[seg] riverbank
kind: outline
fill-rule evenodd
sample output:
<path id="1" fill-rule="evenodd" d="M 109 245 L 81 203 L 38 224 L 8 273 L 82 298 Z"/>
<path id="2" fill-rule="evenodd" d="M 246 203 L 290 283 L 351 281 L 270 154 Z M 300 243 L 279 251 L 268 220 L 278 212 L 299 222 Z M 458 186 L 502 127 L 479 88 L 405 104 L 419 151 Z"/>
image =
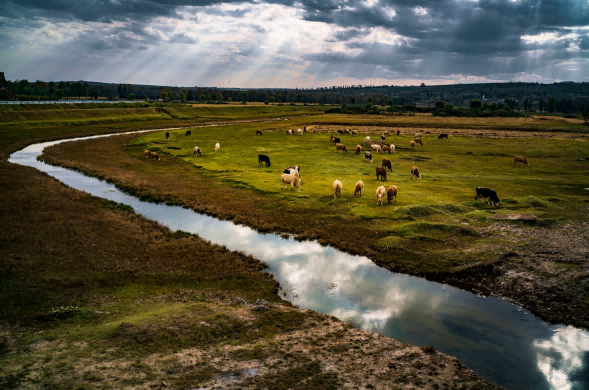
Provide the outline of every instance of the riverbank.
<path id="1" fill-rule="evenodd" d="M 195 236 L 172 232 L 137 215 L 122 205 L 102 200 L 68 188 L 35 169 L 9 164 L 4 157 L 0 163 L 0 215 L 2 248 L 1 273 L 0 388 L 54 388 L 61 389 L 125 387 L 144 388 L 179 388 L 197 385 L 209 387 L 224 381 L 247 388 L 280 388 L 290 384 L 282 379 L 289 376 L 306 388 L 373 388 L 392 383 L 399 388 L 491 388 L 452 358 L 429 349 L 423 350 L 352 328 L 337 319 L 294 308 L 275 294 L 277 286 L 271 275 L 259 271 L 262 266 L 257 260 L 209 243 Z M 2 155 L 6 156 L 24 144 L 42 138 L 66 136 L 67 130 L 53 136 L 39 133 L 24 133 L 18 142 L 1 144 Z M 268 301 L 268 311 L 256 311 L 235 303 L 238 296 L 252 302 L 261 299 Z"/>
<path id="2" fill-rule="evenodd" d="M 571 153 L 566 161 L 555 152 L 567 154 L 567 140 L 553 140 L 547 143 L 535 138 L 522 138 L 517 148 L 531 148 L 536 155 L 533 165 L 551 166 L 553 176 L 546 176 L 542 170 L 509 168 L 518 175 L 512 185 L 505 174 L 489 171 L 487 162 L 499 158 L 510 164 L 504 140 L 484 141 L 457 138 L 444 146 L 461 176 L 436 176 L 433 170 L 446 163 L 437 161 L 435 141 L 423 138 L 430 148 L 419 150 L 419 165 L 428 175 L 426 187 L 406 188 L 414 182 L 400 176 L 394 176 L 394 183 L 401 186 L 402 196 L 410 202 L 398 200 L 397 206 L 409 212 L 401 215 L 390 208 L 378 209 L 362 200 L 345 195 L 346 201 L 334 201 L 323 179 L 317 180 L 308 174 L 318 170 L 308 166 L 313 162 L 329 168 L 331 161 L 337 162 L 339 175 L 344 175 L 349 159 L 315 156 L 313 150 L 320 148 L 307 133 L 301 142 L 297 137 L 284 139 L 281 131 L 255 139 L 257 144 L 264 142 L 264 148 L 270 152 L 285 142 L 293 143 L 293 153 L 305 155 L 302 175 L 305 191 L 293 196 L 261 187 L 269 182 L 262 167 L 254 175 L 244 175 L 240 165 L 248 163 L 249 159 L 241 160 L 247 152 L 251 127 L 215 129 L 214 141 L 207 130 L 196 129 L 191 140 L 171 138 L 172 149 L 166 149 L 157 134 L 143 137 L 124 136 L 98 142 L 88 141 L 50 148 L 44 157 L 49 162 L 80 170 L 93 176 L 112 181 L 121 189 L 137 197 L 181 205 L 209 215 L 247 225 L 263 232 L 282 232 L 296 235 L 297 239 L 315 239 L 348 252 L 367 256 L 383 267 L 448 283 L 483 295 L 494 294 L 512 299 L 549 322 L 568 324 L 588 328 L 587 299 L 584 294 L 587 277 L 586 245 L 582 244 L 587 235 L 586 212 L 582 196 L 574 197 L 566 180 L 561 178 L 581 163 Z M 479 178 L 470 185 L 468 176 L 472 170 L 477 176 L 484 170 L 504 193 L 513 193 L 499 210 L 470 201 L 452 200 L 469 194 Z M 192 143 L 220 141 L 228 156 L 191 158 Z M 534 214 L 538 217 L 534 222 L 503 221 L 491 219 L 495 213 Z M 164 158 L 159 164 L 147 161 L 141 156 L 144 147 L 157 147 Z M 417 160 L 402 161 L 409 151 L 402 150 L 388 158 L 397 158 L 396 164 L 414 165 Z M 431 204 L 428 191 L 445 198 L 448 204 Z M 276 128 L 276 124 L 268 123 L 254 126 L 270 132 Z M 297 160 L 287 150 L 280 153 L 285 162 Z M 461 162 L 456 160 L 469 155 L 464 151 L 470 151 L 476 158 Z M 237 138 L 232 146 L 223 132 Z M 544 186 L 543 180 L 554 180 L 554 186 Z M 443 180 L 450 180 L 454 183 L 451 187 Z M 554 137 L 553 133 L 542 134 L 547 137 Z"/>

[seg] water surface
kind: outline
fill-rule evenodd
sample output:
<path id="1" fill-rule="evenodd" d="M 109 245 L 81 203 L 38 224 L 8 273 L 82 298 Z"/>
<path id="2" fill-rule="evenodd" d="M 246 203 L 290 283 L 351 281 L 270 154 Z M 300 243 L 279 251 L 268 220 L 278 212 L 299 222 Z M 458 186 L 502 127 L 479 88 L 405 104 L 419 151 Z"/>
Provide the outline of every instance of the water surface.
<path id="1" fill-rule="evenodd" d="M 369 258 L 350 255 L 330 247 L 324 247 L 315 242 L 298 242 L 293 239 L 284 239 L 274 234 L 260 234 L 249 228 L 203 215 L 178 207 L 144 202 L 121 192 L 113 185 L 64 168 L 51 166 L 36 160 L 45 147 L 70 140 L 63 140 L 32 145 L 10 156 L 9 162 L 33 167 L 54 177 L 71 187 L 96 196 L 131 206 L 139 214 L 162 223 L 171 229 L 189 232 L 233 250 L 244 251 L 269 264 L 270 271 L 282 285 L 281 294 L 300 307 L 335 316 L 358 327 L 385 335 L 404 342 L 421 346 L 432 345 L 439 351 L 458 357 L 461 363 L 474 370 L 482 377 L 512 389 L 545 389 L 574 390 L 589 389 L 589 332 L 570 326 L 548 325 L 528 311 L 505 300 L 493 297 L 484 298 L 450 286 L 407 275 L 393 273 L 377 266 Z M 77 139 L 100 138 L 104 135 Z"/>

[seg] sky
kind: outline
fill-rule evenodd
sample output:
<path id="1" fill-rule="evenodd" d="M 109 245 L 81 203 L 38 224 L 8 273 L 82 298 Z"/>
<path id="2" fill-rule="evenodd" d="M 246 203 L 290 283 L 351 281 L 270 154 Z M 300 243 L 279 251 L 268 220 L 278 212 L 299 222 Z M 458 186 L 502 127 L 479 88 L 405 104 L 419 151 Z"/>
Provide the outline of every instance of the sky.
<path id="1" fill-rule="evenodd" d="M 0 0 L 0 69 L 9 80 L 80 80 L 119 83 L 236 88 L 306 88 L 339 85 L 420 85 L 514 81 L 551 83 L 555 81 L 589 81 L 589 0 L 257 0 L 248 2 L 227 0 Z"/>

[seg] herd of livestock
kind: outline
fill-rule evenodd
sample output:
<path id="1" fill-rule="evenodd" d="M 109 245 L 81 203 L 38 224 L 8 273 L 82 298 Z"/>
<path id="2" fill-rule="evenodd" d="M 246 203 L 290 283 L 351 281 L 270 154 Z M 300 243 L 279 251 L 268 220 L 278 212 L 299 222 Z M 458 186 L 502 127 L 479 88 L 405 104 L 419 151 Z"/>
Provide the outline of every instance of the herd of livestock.
<path id="1" fill-rule="evenodd" d="M 372 143 L 369 136 L 364 137 L 364 145 L 370 145 L 371 150 L 364 153 L 364 160 L 373 163 L 373 153 L 395 153 L 396 148 L 394 144 L 385 144 L 386 136 L 391 133 L 387 131 L 380 136 L 380 142 Z M 281 175 L 281 188 L 289 188 L 300 191 L 301 180 L 300 175 L 300 166 L 286 167 Z M 392 184 L 387 190 L 382 184 L 376 191 L 377 205 L 383 205 L 383 198 L 386 193 L 389 205 L 397 198 L 398 188 Z M 498 207 L 500 201 L 495 191 L 484 187 L 477 187 L 475 200 L 488 199 L 488 203 Z M 392 172 L 392 165 L 390 159 L 384 158 L 380 167 L 376 167 L 376 178 L 382 182 L 387 181 L 387 170 Z M 337 152 L 347 153 L 347 149 L 338 137 L 331 136 L 330 141 L 335 147 Z M 340 180 L 335 180 L 333 184 L 333 194 L 335 199 L 341 196 L 343 186 Z M 424 147 L 420 133 L 416 133 L 410 142 L 410 146 L 414 149 L 417 143 Z M 515 156 L 513 165 L 529 166 L 527 159 L 521 156 Z M 260 154 L 258 158 L 259 165 L 271 166 L 270 157 Z M 361 196 L 364 184 L 360 179 L 356 184 L 353 197 Z M 421 175 L 418 167 L 414 165 L 411 169 L 411 178 L 421 180 Z M 144 157 L 160 161 L 159 155 L 155 152 L 144 150 Z M 202 150 L 198 147 L 194 147 L 193 156 L 202 157 Z M 338 134 L 347 134 L 356 135 L 357 131 L 343 130 L 338 130 Z M 355 149 L 356 156 L 362 152 L 362 145 L 357 145 Z M 301 135 L 307 131 L 306 127 L 296 130 L 297 134 Z M 438 139 L 449 139 L 447 134 L 439 134 Z M 216 142 L 215 152 L 220 151 L 220 144 Z M 294 130 L 287 130 L 286 135 L 294 135 Z M 184 136 L 191 136 L 191 131 L 187 130 Z M 166 132 L 166 139 L 169 139 L 170 132 Z M 262 131 L 256 131 L 256 135 L 262 135 Z M 396 130 L 398 136 L 401 130 Z"/>

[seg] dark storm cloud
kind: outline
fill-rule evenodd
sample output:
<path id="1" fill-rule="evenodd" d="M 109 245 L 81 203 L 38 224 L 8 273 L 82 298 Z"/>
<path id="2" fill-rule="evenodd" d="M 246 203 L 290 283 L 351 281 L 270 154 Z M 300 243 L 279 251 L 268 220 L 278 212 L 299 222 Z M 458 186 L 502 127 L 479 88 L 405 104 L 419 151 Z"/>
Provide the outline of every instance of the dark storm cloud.
<path id="1" fill-rule="evenodd" d="M 287 56 L 296 55 L 313 63 L 306 72 L 316 74 L 324 78 L 333 77 L 418 77 L 423 76 L 444 78 L 456 74 L 481 76 L 519 74 L 554 65 L 572 58 L 589 59 L 589 37 L 584 36 L 589 30 L 580 30 L 578 39 L 563 39 L 546 42 L 527 43 L 520 38 L 549 32 L 560 36 L 571 33 L 571 28 L 589 26 L 589 0 L 480 0 L 475 2 L 466 0 L 382 0 L 378 1 L 348 0 L 259 0 L 254 3 L 281 4 L 301 8 L 300 17 L 306 21 L 327 23 L 338 28 L 327 42 L 336 43 L 342 42 L 353 53 L 343 53 L 335 50 L 317 54 L 297 53 L 294 45 L 288 42 L 282 45 L 276 54 Z M 108 38 L 100 37 L 98 33 L 82 33 L 71 46 L 97 52 L 108 50 L 145 50 L 166 41 L 161 36 L 145 29 L 155 17 L 193 18 L 191 11 L 244 20 L 236 28 L 254 30 L 260 34 L 269 34 L 265 29 L 248 21 L 248 7 L 227 11 L 218 7 L 196 8 L 230 3 L 238 5 L 249 4 L 238 0 L 0 0 L 0 32 L 10 37 L 3 29 L 32 29 L 41 27 L 47 22 L 74 21 L 124 24 L 108 30 Z M 287 61 L 279 56 L 263 64 L 255 63 L 258 52 L 257 43 L 250 47 L 239 47 L 239 53 L 230 53 L 222 56 L 219 68 L 237 70 L 252 66 L 266 67 L 283 66 Z M 183 33 L 174 35 L 175 25 L 164 25 L 157 28 L 169 37 L 168 43 L 196 44 L 199 40 Z M 390 42 L 368 42 L 367 37 L 376 26 L 400 37 Z M 182 15 L 177 12 L 184 7 L 188 7 Z M 14 42 L 18 40 L 13 37 L 3 42 Z"/>

